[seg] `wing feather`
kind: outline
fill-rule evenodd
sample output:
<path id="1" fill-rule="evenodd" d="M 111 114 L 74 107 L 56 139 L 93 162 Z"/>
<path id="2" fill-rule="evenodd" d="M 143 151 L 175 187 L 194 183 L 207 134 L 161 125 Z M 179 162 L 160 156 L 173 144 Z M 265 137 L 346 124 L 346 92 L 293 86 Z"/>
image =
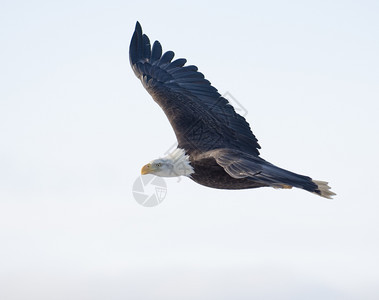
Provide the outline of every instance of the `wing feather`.
<path id="1" fill-rule="evenodd" d="M 152 48 L 150 62 L 154 64 L 158 62 L 160 59 L 162 55 L 162 47 L 159 41 L 155 41 Z"/>
<path id="2" fill-rule="evenodd" d="M 183 67 L 187 61 L 187 60 L 183 58 L 180 58 L 173 61 L 172 62 L 168 67 L 167 65 L 166 69 L 167 71 L 174 70 L 172 69 Z"/>

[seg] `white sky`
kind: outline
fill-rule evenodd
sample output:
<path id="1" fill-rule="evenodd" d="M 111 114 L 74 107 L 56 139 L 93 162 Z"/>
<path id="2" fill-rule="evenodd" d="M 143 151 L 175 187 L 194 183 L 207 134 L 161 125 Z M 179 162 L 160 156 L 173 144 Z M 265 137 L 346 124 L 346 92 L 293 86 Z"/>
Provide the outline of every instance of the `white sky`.
<path id="1" fill-rule="evenodd" d="M 0 6 L 0 199 L 0 299 L 339 299 L 379 299 L 378 183 L 379 123 L 379 58 L 379 5 L 377 1 L 244 1 L 190 2 L 146 1 L 130 4 L 126 1 L 31 1 L 1 1 Z M 144 208 L 133 199 L 132 188 L 143 164 L 162 155 L 176 139 L 164 114 L 145 91 L 130 69 L 128 58 L 128 47 L 136 20 L 140 21 L 144 30 L 152 40 L 158 39 L 166 50 L 172 50 L 198 67 L 221 93 L 229 92 L 248 110 L 247 118 L 262 147 L 262 157 L 284 168 L 329 182 L 338 196 L 332 202 L 300 190 L 281 191 L 270 189 L 227 191 L 208 189 L 189 180 L 167 179 L 167 197 L 158 207 Z"/>

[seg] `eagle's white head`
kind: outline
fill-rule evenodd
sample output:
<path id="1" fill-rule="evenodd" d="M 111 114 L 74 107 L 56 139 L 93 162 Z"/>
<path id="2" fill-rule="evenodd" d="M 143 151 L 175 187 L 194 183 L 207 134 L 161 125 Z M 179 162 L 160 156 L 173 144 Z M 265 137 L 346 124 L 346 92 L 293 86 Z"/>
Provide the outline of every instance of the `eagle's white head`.
<path id="1" fill-rule="evenodd" d="M 190 165 L 189 156 L 185 154 L 185 150 L 178 148 L 173 151 L 173 152 L 162 158 L 156 159 L 142 167 L 141 172 L 142 175 L 151 174 L 162 177 L 167 177 L 188 176 L 194 172 L 193 167 Z"/>

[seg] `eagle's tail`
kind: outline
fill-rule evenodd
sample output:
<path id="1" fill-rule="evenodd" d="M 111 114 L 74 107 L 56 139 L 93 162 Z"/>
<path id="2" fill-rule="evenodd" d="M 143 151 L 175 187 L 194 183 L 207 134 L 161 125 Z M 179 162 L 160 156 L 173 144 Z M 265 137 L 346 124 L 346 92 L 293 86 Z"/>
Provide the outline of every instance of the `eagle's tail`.
<path id="1" fill-rule="evenodd" d="M 288 189 L 293 187 L 300 188 L 325 198 L 331 199 L 335 194 L 330 189 L 327 182 L 314 180 L 310 177 L 298 174 L 278 167 L 268 162 L 261 158 L 235 150 L 227 149 L 218 149 L 207 152 L 206 155 L 215 157 L 216 161 L 231 177 L 239 179 L 248 178 L 255 184 L 258 183 L 276 188 Z"/>
<path id="2" fill-rule="evenodd" d="M 333 192 L 332 192 L 328 182 L 315 180 L 307 176 L 300 175 L 284 169 L 280 168 L 268 163 L 268 164 L 263 167 L 264 172 L 260 175 L 266 179 L 264 180 L 272 180 L 271 186 L 275 188 L 282 188 L 286 189 L 294 187 L 303 189 L 318 195 L 325 198 L 332 199 L 332 196 L 337 195 Z"/>
<path id="3" fill-rule="evenodd" d="M 317 185 L 317 190 L 313 193 L 315 193 L 323 197 L 330 199 L 332 199 L 332 196 L 337 195 L 333 192 L 332 192 L 330 187 L 328 184 L 328 182 L 315 180 L 311 180 Z"/>

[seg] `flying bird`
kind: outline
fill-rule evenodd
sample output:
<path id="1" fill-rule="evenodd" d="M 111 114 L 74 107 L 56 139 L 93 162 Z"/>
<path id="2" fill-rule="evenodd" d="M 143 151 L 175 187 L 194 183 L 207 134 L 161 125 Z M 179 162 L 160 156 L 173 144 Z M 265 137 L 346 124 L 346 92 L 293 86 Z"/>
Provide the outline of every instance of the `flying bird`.
<path id="1" fill-rule="evenodd" d="M 163 54 L 161 44 L 156 40 L 152 46 L 147 35 L 143 34 L 138 21 L 130 43 L 129 56 L 131 66 L 135 74 L 141 81 L 144 87 L 165 113 L 175 133 L 179 145 L 173 152 L 162 158 L 156 159 L 142 167 L 141 174 L 152 174 L 163 177 L 187 176 L 199 184 L 209 187 L 220 189 L 246 189 L 262 187 L 269 187 L 287 189 L 294 187 L 308 191 L 329 199 L 335 194 L 330 189 L 327 182 L 315 180 L 307 176 L 297 174 L 278 167 L 260 157 L 258 141 L 244 117 L 236 113 L 232 105 L 223 97 L 219 93 L 194 65 L 186 65 L 186 59 L 182 58 L 174 60 L 174 51 L 168 51 Z"/>

